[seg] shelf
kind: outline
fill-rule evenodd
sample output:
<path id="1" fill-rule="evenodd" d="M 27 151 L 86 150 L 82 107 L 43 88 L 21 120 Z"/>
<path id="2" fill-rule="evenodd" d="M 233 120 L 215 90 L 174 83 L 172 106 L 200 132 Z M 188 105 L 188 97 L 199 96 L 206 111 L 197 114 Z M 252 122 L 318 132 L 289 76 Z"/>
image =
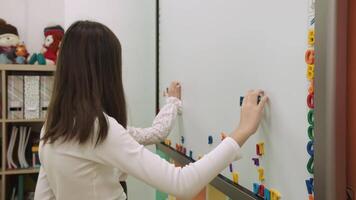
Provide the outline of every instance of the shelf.
<path id="1" fill-rule="evenodd" d="M 36 123 L 45 122 L 45 119 L 5 119 L 5 123 Z"/>
<path id="2" fill-rule="evenodd" d="M 0 178 L 1 176 L 0 185 L 0 200 L 10 199 L 9 192 L 13 186 L 17 184 L 16 182 L 17 176 L 22 175 L 30 176 L 36 177 L 41 169 L 39 168 L 32 168 L 32 164 L 30 168 L 6 169 L 7 165 L 7 151 L 8 143 L 11 137 L 11 130 L 12 126 L 29 126 L 34 134 L 31 133 L 31 140 L 37 140 L 40 135 L 39 133 L 43 124 L 46 120 L 44 116 L 39 115 L 37 119 L 9 119 L 7 113 L 8 98 L 7 97 L 8 80 L 8 76 L 14 75 L 15 76 L 54 76 L 56 69 L 56 65 L 44 65 L 4 64 L 0 64 L 1 86 L 1 96 L 3 110 L 1 111 L 2 115 L 0 117 L 0 123 L 2 126 L 0 133 L 2 138 L 1 145 L 1 152 L 2 156 L 1 163 L 2 169 L 0 169 Z"/>
<path id="3" fill-rule="evenodd" d="M 39 65 L 21 64 L 0 64 L 0 70 L 7 71 L 36 71 L 53 72 L 56 70 L 56 66 L 54 65 Z"/>
<path id="4" fill-rule="evenodd" d="M 39 173 L 39 168 L 29 168 L 27 169 L 8 169 L 2 172 L 2 174 L 9 175 L 24 174 L 32 174 Z"/>

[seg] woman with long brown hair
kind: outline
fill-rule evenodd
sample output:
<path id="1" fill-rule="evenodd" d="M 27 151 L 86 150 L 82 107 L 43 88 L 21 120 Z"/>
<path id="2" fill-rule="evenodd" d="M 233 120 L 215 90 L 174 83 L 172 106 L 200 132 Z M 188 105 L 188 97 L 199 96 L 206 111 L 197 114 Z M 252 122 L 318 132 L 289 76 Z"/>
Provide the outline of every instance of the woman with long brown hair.
<path id="1" fill-rule="evenodd" d="M 162 191 L 184 198 L 191 198 L 215 177 L 222 170 L 231 162 L 240 158 L 240 148 L 251 135 L 257 130 L 262 114 L 264 106 L 268 99 L 261 90 L 249 91 L 245 97 L 242 108 L 239 126 L 213 150 L 198 161 L 183 168 L 176 167 L 146 149 L 135 140 L 140 133 L 135 131 L 136 137 L 127 125 L 126 105 L 122 81 L 121 56 L 121 46 L 119 41 L 109 28 L 99 23 L 87 21 L 80 21 L 73 24 L 66 32 L 62 42 L 57 64 L 53 94 L 49 108 L 46 122 L 41 132 L 40 152 L 41 168 L 35 194 L 35 199 L 40 200 L 46 199 L 69 200 L 85 199 L 86 200 L 125 199 L 126 195 L 118 181 L 119 176 L 126 173 L 144 181 Z M 175 110 L 170 112 L 174 114 L 179 107 L 179 83 L 174 83 L 171 87 L 171 96 L 174 102 L 168 103 Z M 261 101 L 257 103 L 258 96 L 263 96 Z M 164 131 L 156 131 L 168 133 L 169 128 Z M 115 174 L 115 168 L 120 172 Z"/>

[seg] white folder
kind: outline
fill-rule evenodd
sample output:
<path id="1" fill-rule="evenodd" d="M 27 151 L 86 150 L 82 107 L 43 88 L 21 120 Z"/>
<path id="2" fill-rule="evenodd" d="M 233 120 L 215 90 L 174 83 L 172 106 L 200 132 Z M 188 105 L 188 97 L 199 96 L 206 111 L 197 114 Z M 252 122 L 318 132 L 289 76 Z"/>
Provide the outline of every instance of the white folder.
<path id="1" fill-rule="evenodd" d="M 27 132 L 27 127 L 21 126 L 20 129 L 20 136 L 18 148 L 18 158 L 21 168 L 28 168 L 29 166 L 28 162 L 27 162 L 25 157 L 26 149 L 28 142 L 31 130 L 31 127 L 28 127 L 28 131 Z"/>
<path id="2" fill-rule="evenodd" d="M 16 169 L 17 167 L 18 166 L 14 163 L 13 158 L 13 151 L 15 144 L 17 136 L 18 130 L 18 128 L 17 127 L 13 127 L 11 133 L 11 135 L 9 145 L 7 152 L 7 158 L 8 168 L 11 169 Z"/>
<path id="3" fill-rule="evenodd" d="M 38 76 L 25 76 L 24 79 L 24 89 L 25 87 L 24 94 L 24 103 L 25 107 L 24 112 L 25 119 L 36 119 L 40 118 L 40 77 Z"/>

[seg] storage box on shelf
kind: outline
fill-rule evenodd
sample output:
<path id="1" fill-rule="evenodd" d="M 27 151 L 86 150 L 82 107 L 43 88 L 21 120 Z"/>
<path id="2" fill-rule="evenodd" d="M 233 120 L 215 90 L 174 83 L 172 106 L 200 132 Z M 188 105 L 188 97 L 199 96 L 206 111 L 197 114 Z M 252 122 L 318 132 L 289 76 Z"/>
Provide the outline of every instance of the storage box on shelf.
<path id="1" fill-rule="evenodd" d="M 1 100 L 0 104 L 1 114 L 0 120 L 1 126 L 0 132 L 1 140 L 0 144 L 2 145 L 1 149 L 0 192 L 0 200 L 10 199 L 14 190 L 17 195 L 23 196 L 30 194 L 33 189 L 39 171 L 38 154 L 38 147 L 39 133 L 42 126 L 45 120 L 46 110 L 50 99 L 53 76 L 55 70 L 55 66 L 37 65 L 8 65 L 0 64 L 0 88 Z M 8 156 L 12 156 L 12 160 L 16 166 L 9 167 Z M 11 138 L 16 131 L 17 128 L 17 132 L 16 141 L 14 137 L 11 145 Z M 12 152 L 7 152 L 10 145 L 12 148 Z M 31 188 L 26 186 L 31 184 Z"/>

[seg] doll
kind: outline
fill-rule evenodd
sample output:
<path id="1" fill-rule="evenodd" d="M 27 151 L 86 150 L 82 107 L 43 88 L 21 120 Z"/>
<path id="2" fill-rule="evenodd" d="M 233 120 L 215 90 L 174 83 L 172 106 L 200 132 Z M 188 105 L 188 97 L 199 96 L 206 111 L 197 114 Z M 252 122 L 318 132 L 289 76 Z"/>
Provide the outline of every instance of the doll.
<path id="1" fill-rule="evenodd" d="M 7 24 L 5 20 L 1 19 L 0 20 L 0 64 L 11 64 L 15 63 L 16 55 L 16 46 L 20 43 L 20 39 L 19 38 L 17 28 L 10 24 Z"/>
<path id="2" fill-rule="evenodd" d="M 18 64 L 25 64 L 28 56 L 29 55 L 27 51 L 26 46 L 24 44 L 20 44 L 16 46 L 16 48 L 15 52 L 16 56 L 15 62 Z"/>
<path id="3" fill-rule="evenodd" d="M 35 54 L 32 55 L 29 61 L 30 64 L 34 64 L 34 63 L 38 62 L 38 64 L 55 64 L 57 59 L 57 55 L 59 48 L 59 46 L 64 34 L 64 30 L 61 26 L 57 25 L 57 26 L 46 27 L 44 30 L 45 39 L 41 53 Z"/>

